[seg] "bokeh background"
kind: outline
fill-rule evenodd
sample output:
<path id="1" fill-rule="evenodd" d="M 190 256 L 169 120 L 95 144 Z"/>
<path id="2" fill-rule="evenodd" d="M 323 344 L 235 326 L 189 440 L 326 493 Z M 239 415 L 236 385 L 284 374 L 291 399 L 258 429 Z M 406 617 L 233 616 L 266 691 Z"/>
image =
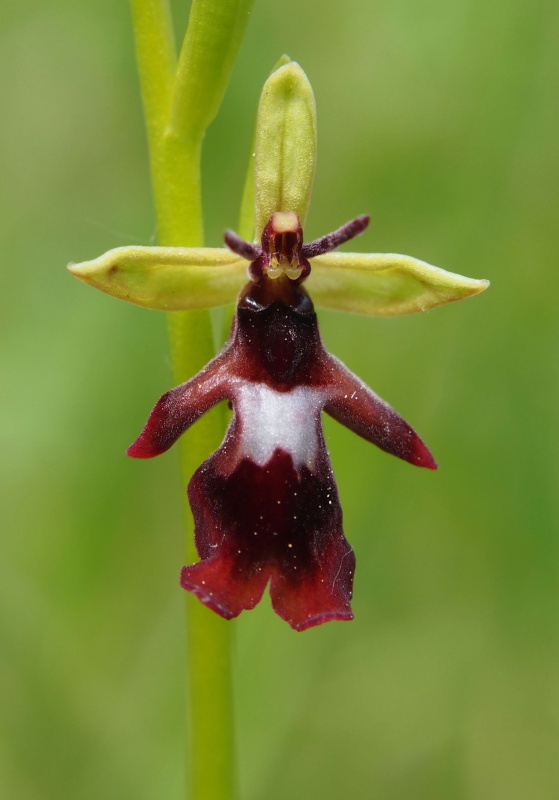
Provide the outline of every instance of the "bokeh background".
<path id="1" fill-rule="evenodd" d="M 351 0 L 333 5 L 317 0 L 258 0 L 222 111 L 208 134 L 205 155 L 205 202 L 208 244 L 219 244 L 224 227 L 235 226 L 259 91 L 268 71 L 284 51 L 303 65 L 317 93 L 320 161 L 306 235 L 317 236 L 357 214 L 370 211 L 373 222 L 357 249 L 408 253 L 462 274 L 492 279 L 492 288 L 482 296 L 420 316 L 382 321 L 323 312 L 322 331 L 328 346 L 418 428 L 441 464 L 438 474 L 414 470 L 326 421 L 327 435 L 344 508 L 346 532 L 358 555 L 353 621 L 296 634 L 272 614 L 268 600 L 236 621 L 236 691 L 242 800 L 291 798 L 413 800 L 553 800 L 559 797 L 558 481 L 557 210 L 559 197 L 557 5 L 541 0 Z M 139 432 L 154 401 L 171 386 L 164 317 L 100 295 L 67 276 L 64 266 L 124 244 L 155 242 L 144 133 L 127 3 L 110 0 L 3 0 L 0 11 L 1 270 L 0 275 L 0 795 L 11 800 L 177 800 L 183 796 L 183 597 L 176 580 L 183 561 L 181 494 L 175 451 L 150 463 L 127 460 L 123 451 Z M 181 31 L 189 8 L 182 0 L 174 5 Z"/>

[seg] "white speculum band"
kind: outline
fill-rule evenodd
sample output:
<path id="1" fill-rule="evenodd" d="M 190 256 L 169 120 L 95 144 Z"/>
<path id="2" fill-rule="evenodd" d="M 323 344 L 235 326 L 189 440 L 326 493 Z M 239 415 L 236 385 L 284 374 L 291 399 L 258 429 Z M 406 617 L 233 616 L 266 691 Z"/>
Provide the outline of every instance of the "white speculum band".
<path id="1" fill-rule="evenodd" d="M 246 382 L 237 388 L 234 399 L 235 412 L 241 423 L 239 457 L 247 457 L 260 466 L 264 466 L 270 459 L 277 448 L 290 454 L 297 469 L 303 465 L 312 470 L 319 446 L 320 427 L 319 420 L 325 397 L 322 390 L 308 387 L 298 387 L 288 392 L 275 391 L 265 384 Z"/>

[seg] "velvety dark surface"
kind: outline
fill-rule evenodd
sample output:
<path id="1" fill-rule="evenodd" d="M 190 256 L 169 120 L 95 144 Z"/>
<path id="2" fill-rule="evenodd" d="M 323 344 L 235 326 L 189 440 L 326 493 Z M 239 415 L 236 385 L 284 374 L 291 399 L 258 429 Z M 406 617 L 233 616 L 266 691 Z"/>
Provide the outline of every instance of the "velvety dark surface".
<path id="1" fill-rule="evenodd" d="M 277 613 L 298 631 L 329 620 L 352 618 L 350 605 L 355 564 L 354 554 L 342 533 L 342 516 L 334 478 L 326 462 L 315 475 L 304 466 L 297 472 L 289 455 L 277 449 L 270 462 L 261 467 L 245 458 L 227 478 L 221 475 L 210 459 L 194 476 L 189 487 L 189 497 L 196 525 L 196 544 L 203 563 L 183 569 L 181 580 L 183 587 L 193 592 L 206 604 L 226 618 L 237 616 L 241 610 L 255 607 L 269 579 L 272 604 Z"/>

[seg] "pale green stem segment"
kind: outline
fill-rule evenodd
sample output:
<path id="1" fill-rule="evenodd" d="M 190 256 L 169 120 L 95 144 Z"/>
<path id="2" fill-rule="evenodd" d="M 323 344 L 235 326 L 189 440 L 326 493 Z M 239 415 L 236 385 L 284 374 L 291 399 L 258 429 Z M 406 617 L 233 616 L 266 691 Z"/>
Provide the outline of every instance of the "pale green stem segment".
<path id="1" fill-rule="evenodd" d="M 138 63 L 149 144 L 151 172 L 159 242 L 163 246 L 198 247 L 203 246 L 200 164 L 203 138 L 207 127 L 218 111 L 247 23 L 252 0 L 193 0 L 187 34 L 177 63 L 170 5 L 168 0 L 131 0 Z M 226 623 L 188 595 L 189 740 L 190 744 L 188 778 L 190 800 L 231 800 L 235 795 L 235 781 L 231 681 L 231 630 Z M 210 317 L 207 311 L 169 313 L 168 324 L 174 383 L 183 382 L 197 372 L 214 354 Z M 208 414 L 179 442 L 183 483 L 187 482 L 195 469 L 219 443 L 223 433 L 222 416 Z M 185 501 L 188 563 L 198 560 L 193 542 L 192 520 Z"/>

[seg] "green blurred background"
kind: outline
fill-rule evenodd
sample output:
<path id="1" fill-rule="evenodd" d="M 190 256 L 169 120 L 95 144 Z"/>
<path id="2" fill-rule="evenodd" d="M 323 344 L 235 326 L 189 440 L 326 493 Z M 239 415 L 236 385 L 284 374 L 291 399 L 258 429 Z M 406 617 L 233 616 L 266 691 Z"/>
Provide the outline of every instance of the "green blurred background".
<path id="1" fill-rule="evenodd" d="M 559 194 L 557 5 L 519 0 L 352 0 L 330 5 L 317 0 L 258 0 L 222 111 L 209 132 L 205 154 L 207 243 L 219 244 L 224 227 L 235 226 L 259 88 L 283 51 L 302 63 L 317 93 L 320 161 L 306 236 L 317 236 L 360 213 L 371 212 L 372 224 L 357 249 L 408 253 L 448 269 L 493 281 L 489 293 L 418 317 L 378 321 L 323 312 L 320 320 L 327 345 L 418 428 L 440 462 L 439 473 L 414 470 L 326 421 L 327 434 L 345 513 L 345 528 L 358 556 L 353 624 L 331 624 L 297 635 L 271 612 L 268 600 L 236 621 L 236 691 L 242 800 L 293 798 L 415 800 L 555 800 L 559 795 L 559 700 L 557 450 L 556 218 Z M 139 432 L 154 401 L 171 385 L 164 318 L 93 292 L 67 275 L 64 266 L 126 243 L 155 242 L 144 133 L 127 3 L 110 0 L 3 0 L 0 12 L 1 117 L 0 430 L 0 796 L 12 800 L 177 800 L 183 796 L 183 597 L 177 581 L 183 553 L 176 451 L 150 463 L 127 460 L 123 451 Z M 177 21 L 182 30 L 188 3 L 176 2 Z"/>

